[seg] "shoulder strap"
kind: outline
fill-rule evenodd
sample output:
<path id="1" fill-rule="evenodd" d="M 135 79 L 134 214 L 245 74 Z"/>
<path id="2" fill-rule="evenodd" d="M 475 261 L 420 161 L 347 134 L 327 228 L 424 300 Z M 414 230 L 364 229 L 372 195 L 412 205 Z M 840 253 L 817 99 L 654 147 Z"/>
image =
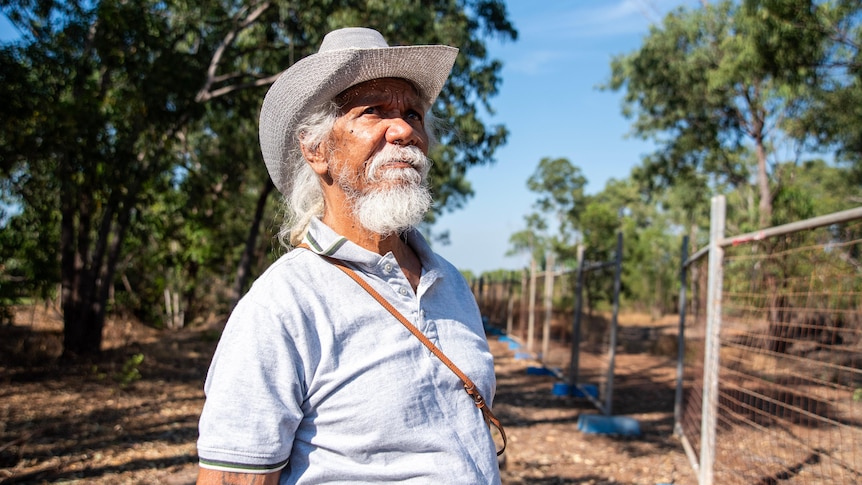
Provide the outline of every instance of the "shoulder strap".
<path id="1" fill-rule="evenodd" d="M 353 270 L 345 265 L 342 261 L 328 256 L 319 255 L 341 270 L 358 284 L 411 332 L 415 336 L 442 362 L 461 380 L 467 393 L 481 411 L 486 422 L 499 430 L 503 443 L 502 448 L 496 452 L 498 456 L 504 452 L 507 444 L 507 438 L 503 426 L 487 405 L 484 399 L 470 378 L 465 374 L 437 347 L 417 328 L 392 305 L 375 290 Z M 298 248 L 310 249 L 304 242 Z"/>

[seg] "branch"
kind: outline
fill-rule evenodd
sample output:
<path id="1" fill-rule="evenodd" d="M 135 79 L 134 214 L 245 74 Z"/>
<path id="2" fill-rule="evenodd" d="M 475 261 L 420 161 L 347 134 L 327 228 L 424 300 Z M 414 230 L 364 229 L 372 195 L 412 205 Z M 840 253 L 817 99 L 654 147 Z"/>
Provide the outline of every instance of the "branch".
<path id="1" fill-rule="evenodd" d="M 235 91 L 272 84 L 278 77 L 282 73 L 278 73 L 267 77 L 244 83 L 231 85 L 204 93 L 200 93 L 196 99 L 199 102 L 204 102 L 222 96 L 229 94 Z"/>
<path id="2" fill-rule="evenodd" d="M 233 79 L 243 76 L 241 72 L 231 72 L 233 73 L 219 75 L 214 77 L 213 80 L 214 83 L 219 83 L 227 81 Z"/>
<path id="3" fill-rule="evenodd" d="M 218 95 L 211 93 L 212 86 L 217 80 L 216 73 L 220 65 L 225 52 L 233 43 L 240 32 L 252 24 L 272 5 L 270 1 L 265 1 L 259 5 L 244 19 L 240 21 L 238 20 L 247 9 L 242 9 L 235 18 L 235 24 L 234 28 L 228 31 L 221 43 L 214 53 L 207 71 L 207 78 L 203 86 L 194 99 L 198 102 L 206 101 Z"/>

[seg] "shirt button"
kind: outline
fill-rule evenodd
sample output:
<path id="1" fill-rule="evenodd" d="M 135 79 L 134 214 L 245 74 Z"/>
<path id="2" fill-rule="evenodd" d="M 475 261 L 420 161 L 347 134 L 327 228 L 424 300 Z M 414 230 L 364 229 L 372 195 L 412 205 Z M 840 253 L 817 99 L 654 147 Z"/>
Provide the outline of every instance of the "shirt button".
<path id="1" fill-rule="evenodd" d="M 407 289 L 403 287 L 402 287 L 398 290 L 401 295 L 404 296 L 407 294 Z"/>
<path id="2" fill-rule="evenodd" d="M 393 267 L 391 263 L 386 263 L 384 266 L 384 271 L 388 273 L 392 271 Z"/>

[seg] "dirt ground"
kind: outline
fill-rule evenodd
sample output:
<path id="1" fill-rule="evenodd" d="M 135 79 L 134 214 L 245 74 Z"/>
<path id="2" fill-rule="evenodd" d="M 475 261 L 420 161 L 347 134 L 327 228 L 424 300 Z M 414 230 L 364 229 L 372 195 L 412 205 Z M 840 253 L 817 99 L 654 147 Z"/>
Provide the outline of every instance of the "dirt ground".
<path id="1" fill-rule="evenodd" d="M 197 469 L 196 454 L 197 421 L 203 402 L 202 382 L 218 337 L 218 324 L 174 331 L 158 331 L 130 319 L 112 318 L 106 324 L 104 356 L 94 362 L 60 363 L 62 321 L 55 310 L 39 306 L 18 309 L 14 325 L 0 326 L 0 484 L 47 483 L 142 484 L 194 484 Z M 596 408 L 586 399 L 554 396 L 552 390 L 556 377 L 527 372 L 539 364 L 516 353 L 509 344 L 492 335 L 489 340 L 496 359 L 498 386 L 494 409 L 505 425 L 510 442 L 501 471 L 504 484 L 696 484 L 696 480 L 679 440 L 672 436 L 675 360 L 655 354 L 655 324 L 620 317 L 638 345 L 622 345 L 616 357 L 614 414 L 635 418 L 641 426 L 640 437 L 623 437 L 583 433 L 576 428 L 580 414 L 597 414 Z M 548 367 L 567 367 L 570 349 L 555 343 L 546 357 Z"/>

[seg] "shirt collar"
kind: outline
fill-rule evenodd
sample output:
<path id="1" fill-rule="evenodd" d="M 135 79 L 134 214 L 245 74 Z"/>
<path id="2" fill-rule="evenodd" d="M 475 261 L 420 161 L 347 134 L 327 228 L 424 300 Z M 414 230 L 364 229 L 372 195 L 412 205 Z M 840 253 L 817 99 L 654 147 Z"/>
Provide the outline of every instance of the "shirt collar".
<path id="1" fill-rule="evenodd" d="M 313 217 L 310 222 L 309 228 L 304 237 L 305 242 L 314 253 L 364 265 L 377 266 L 386 255 L 382 256 L 359 246 L 336 232 L 317 218 Z M 415 229 L 410 229 L 405 234 L 407 244 L 414 250 L 422 265 L 424 272 L 432 272 L 439 273 L 440 263 L 437 256 L 431 249 L 424 237 Z"/>

